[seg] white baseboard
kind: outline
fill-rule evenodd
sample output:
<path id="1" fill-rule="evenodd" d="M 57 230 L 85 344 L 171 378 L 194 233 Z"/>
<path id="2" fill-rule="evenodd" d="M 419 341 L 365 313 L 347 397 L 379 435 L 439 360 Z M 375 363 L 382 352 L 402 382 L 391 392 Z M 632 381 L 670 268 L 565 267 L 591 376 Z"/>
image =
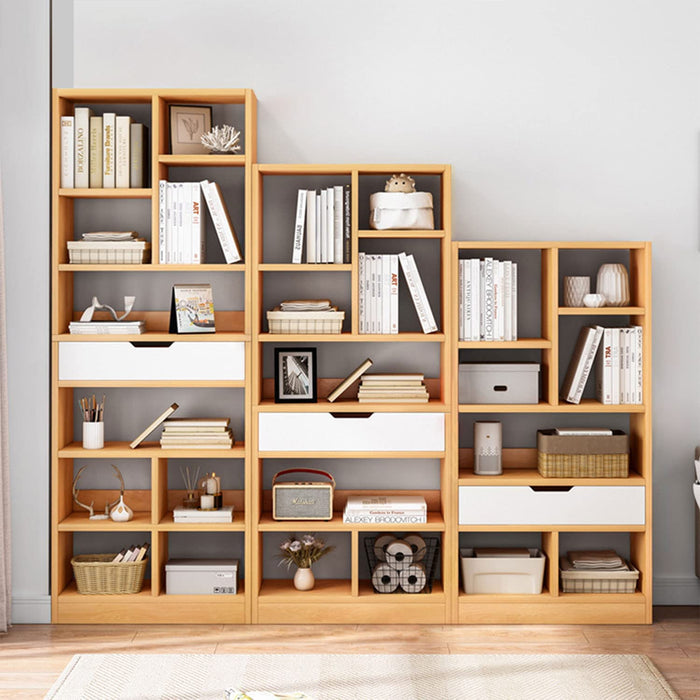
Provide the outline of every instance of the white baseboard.
<path id="1" fill-rule="evenodd" d="M 19 595 L 13 594 L 12 601 L 12 624 L 46 624 L 51 622 L 51 595 Z"/>
<path id="2" fill-rule="evenodd" d="M 655 577 L 653 583 L 653 605 L 700 605 L 700 578 L 694 577 Z"/>

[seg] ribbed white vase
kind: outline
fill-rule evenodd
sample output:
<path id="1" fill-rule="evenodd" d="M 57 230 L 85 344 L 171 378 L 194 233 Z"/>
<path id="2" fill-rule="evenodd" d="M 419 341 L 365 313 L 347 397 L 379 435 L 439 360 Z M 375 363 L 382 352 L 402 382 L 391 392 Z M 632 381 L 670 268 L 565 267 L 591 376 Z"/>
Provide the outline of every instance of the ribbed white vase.
<path id="1" fill-rule="evenodd" d="M 625 306 L 629 304 L 630 300 L 629 279 L 627 269 L 623 264 L 617 263 L 607 263 L 601 265 L 597 275 L 596 293 L 604 296 L 606 306 Z"/>

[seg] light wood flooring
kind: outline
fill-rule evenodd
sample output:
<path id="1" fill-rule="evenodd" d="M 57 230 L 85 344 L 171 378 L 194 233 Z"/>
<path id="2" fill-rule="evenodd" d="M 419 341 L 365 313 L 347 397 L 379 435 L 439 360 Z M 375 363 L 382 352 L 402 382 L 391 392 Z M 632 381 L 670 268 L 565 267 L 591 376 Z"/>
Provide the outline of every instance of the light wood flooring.
<path id="1" fill-rule="evenodd" d="M 425 626 L 413 625 L 391 626 L 346 625 L 308 626 L 285 625 L 271 626 L 185 625 L 123 625 L 103 626 L 61 625 L 17 625 L 0 638 L 0 698 L 42 698 L 75 653 L 461 653 L 469 654 L 490 653 L 580 653 L 643 654 L 648 655 L 683 699 L 700 699 L 700 607 L 661 607 L 655 609 L 655 622 L 652 626 L 532 625 Z"/>

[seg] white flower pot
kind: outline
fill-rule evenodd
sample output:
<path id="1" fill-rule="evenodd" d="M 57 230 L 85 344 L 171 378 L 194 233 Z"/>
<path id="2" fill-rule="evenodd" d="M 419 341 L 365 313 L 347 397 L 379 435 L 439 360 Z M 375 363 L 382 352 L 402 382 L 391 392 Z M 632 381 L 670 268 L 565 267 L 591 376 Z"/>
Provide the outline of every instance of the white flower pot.
<path id="1" fill-rule="evenodd" d="M 298 568 L 293 579 L 295 588 L 298 590 L 304 591 L 313 589 L 315 584 L 315 578 L 311 568 Z"/>

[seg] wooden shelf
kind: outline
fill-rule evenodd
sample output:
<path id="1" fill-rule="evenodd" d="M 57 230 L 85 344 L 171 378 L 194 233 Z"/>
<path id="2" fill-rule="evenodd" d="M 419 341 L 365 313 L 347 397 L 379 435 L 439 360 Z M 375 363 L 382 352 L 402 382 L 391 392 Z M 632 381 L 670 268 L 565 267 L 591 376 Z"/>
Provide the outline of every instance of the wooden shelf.
<path id="1" fill-rule="evenodd" d="M 349 580 L 333 579 L 316 579 L 314 588 L 310 591 L 299 591 L 294 588 L 292 580 L 292 572 L 288 578 L 280 579 L 263 579 L 259 594 L 260 604 L 271 602 L 293 603 L 300 602 L 335 602 L 343 598 L 351 598 L 351 584 Z"/>
<path id="2" fill-rule="evenodd" d="M 445 334 L 436 332 L 431 334 L 417 333 L 377 334 L 356 334 L 348 332 L 337 334 L 282 334 L 262 333 L 258 334 L 258 342 L 273 342 L 277 343 L 300 342 L 438 342 L 445 342 Z"/>
<path id="3" fill-rule="evenodd" d="M 445 601 L 445 595 L 441 581 L 437 580 L 433 582 L 432 591 L 425 591 L 420 593 L 412 594 L 400 593 L 388 594 L 377 593 L 369 580 L 360 580 L 359 585 L 359 595 L 363 603 L 370 602 L 383 605 L 389 602 L 405 605 L 426 604 Z"/>
<path id="4" fill-rule="evenodd" d="M 460 524 L 458 528 L 460 532 L 645 532 L 647 529 L 645 525 L 607 525 L 603 524 L 595 525 L 569 525 L 531 524 Z"/>
<path id="5" fill-rule="evenodd" d="M 384 451 L 380 452 L 364 451 L 353 451 L 351 452 L 343 451 L 295 452 L 286 450 L 277 452 L 271 451 L 258 451 L 257 456 L 261 459 L 278 459 L 282 457 L 286 459 L 307 459 L 311 457 L 314 459 L 443 459 L 446 455 L 446 451 Z"/>
<path id="6" fill-rule="evenodd" d="M 357 234 L 358 238 L 375 239 L 441 239 L 446 237 L 446 231 L 439 229 L 432 230 L 358 230 Z"/>
<path id="7" fill-rule="evenodd" d="M 635 413 L 645 413 L 645 405 L 621 405 L 603 404 L 593 399 L 583 399 L 579 405 L 566 403 L 558 404 L 550 404 L 541 400 L 538 404 L 459 404 L 459 413 L 622 413 L 626 414 Z"/>
<path id="8" fill-rule="evenodd" d="M 298 264 L 286 263 L 262 263 L 257 266 L 258 270 L 264 272 L 347 272 L 352 270 L 353 266 L 350 264 L 328 263 L 324 264 L 320 263 L 302 263 Z"/>
<path id="9" fill-rule="evenodd" d="M 150 188 L 60 188 L 57 196 L 67 198 L 94 199 L 151 199 L 154 191 Z"/>
<path id="10" fill-rule="evenodd" d="M 234 511 L 232 523 L 174 523 L 172 512 L 167 513 L 158 524 L 157 530 L 163 532 L 229 532 L 234 531 L 241 532 L 245 530 L 245 512 Z"/>
<path id="11" fill-rule="evenodd" d="M 232 448 L 204 450 L 200 448 L 184 449 L 164 449 L 156 442 L 144 442 L 135 449 L 131 449 L 128 442 L 105 442 L 105 447 L 99 450 L 87 450 L 82 447 L 82 443 L 73 442 L 58 450 L 58 457 L 62 458 L 93 459 L 127 459 L 156 458 L 191 459 L 195 458 L 210 459 L 243 459 L 245 455 L 245 448 L 243 442 L 235 442 Z"/>
<path id="12" fill-rule="evenodd" d="M 100 600 L 104 601 L 106 596 L 83 594 L 79 593 L 74 579 L 58 595 L 59 599 L 65 601 L 69 601 L 73 604 L 85 603 L 87 606 Z M 128 604 L 136 600 L 141 600 L 145 599 L 149 603 L 153 602 L 154 596 L 152 594 L 150 579 L 144 579 L 142 589 L 139 593 L 109 595 L 109 602 L 116 603 Z"/>
<path id="13" fill-rule="evenodd" d="M 634 486 L 643 485 L 647 482 L 642 476 L 636 473 L 631 473 L 627 478 L 560 478 L 544 477 L 534 468 L 532 469 L 504 469 L 503 474 L 491 476 L 475 475 L 471 469 L 459 469 L 459 485 L 496 485 L 565 486 L 574 485 L 597 486 Z"/>
<path id="14" fill-rule="evenodd" d="M 166 154 L 158 156 L 158 163 L 172 167 L 189 167 L 193 166 L 212 167 L 244 167 L 247 163 L 247 159 L 245 155 L 230 154 L 231 155 L 207 154 Z"/>
<path id="15" fill-rule="evenodd" d="M 180 387 L 203 388 L 241 388 L 245 387 L 245 380 L 60 380 L 56 383 L 59 388 L 96 387 L 164 387 L 175 388 Z"/>
<path id="16" fill-rule="evenodd" d="M 74 512 L 58 523 L 58 530 L 62 532 L 94 531 L 119 532 L 149 531 L 153 528 L 150 512 L 134 512 L 134 518 L 127 522 L 115 522 L 110 519 L 98 520 L 89 520 L 88 511 L 84 511 Z"/>
<path id="17" fill-rule="evenodd" d="M 456 344 L 459 349 L 550 349 L 552 346 L 552 341 L 544 338 L 525 338 L 514 341 L 460 341 Z"/>
<path id="18" fill-rule="evenodd" d="M 52 340 L 60 342 L 128 342 L 132 343 L 175 342 L 243 342 L 250 340 L 250 336 L 243 333 L 222 331 L 214 333 L 192 334 L 178 334 L 162 333 L 154 331 L 147 331 L 146 333 L 135 335 L 100 335 L 88 335 L 64 333 L 52 336 Z"/>
<path id="19" fill-rule="evenodd" d="M 261 412 L 297 412 L 301 410 L 305 412 L 354 413 L 397 412 L 419 413 L 428 412 L 432 413 L 436 412 L 445 413 L 449 411 L 449 407 L 443 402 L 439 400 L 431 400 L 426 403 L 400 403 L 384 404 L 360 403 L 355 400 L 340 400 L 330 403 L 324 399 L 320 399 L 317 403 L 301 404 L 297 403 L 289 404 L 276 403 L 272 400 L 262 400 L 256 409 Z"/>
<path id="20" fill-rule="evenodd" d="M 280 531 L 287 532 L 291 529 L 304 530 L 313 530 L 319 532 L 344 531 L 375 532 L 394 531 L 398 530 L 402 531 L 441 532 L 445 530 L 445 523 L 441 513 L 429 511 L 426 523 L 418 524 L 349 524 L 343 523 L 343 515 L 339 512 L 334 513 L 333 519 L 329 521 L 320 521 L 316 520 L 310 521 L 278 521 L 273 519 L 271 513 L 267 512 L 262 514 L 257 528 L 261 531 Z"/>
<path id="21" fill-rule="evenodd" d="M 209 272 L 246 272 L 246 267 L 245 263 L 223 264 L 183 264 L 177 265 L 153 263 L 131 264 L 79 264 L 63 263 L 58 265 L 58 272 L 165 272 L 169 273 L 191 271 L 204 273 Z"/>
<path id="22" fill-rule="evenodd" d="M 559 307 L 558 312 L 560 316 L 577 316 L 575 315 L 588 316 L 598 315 L 605 316 L 637 316 L 644 315 L 646 311 L 644 307 L 634 306 L 627 306 L 625 307 L 601 307 L 597 308 L 581 307 Z"/>

